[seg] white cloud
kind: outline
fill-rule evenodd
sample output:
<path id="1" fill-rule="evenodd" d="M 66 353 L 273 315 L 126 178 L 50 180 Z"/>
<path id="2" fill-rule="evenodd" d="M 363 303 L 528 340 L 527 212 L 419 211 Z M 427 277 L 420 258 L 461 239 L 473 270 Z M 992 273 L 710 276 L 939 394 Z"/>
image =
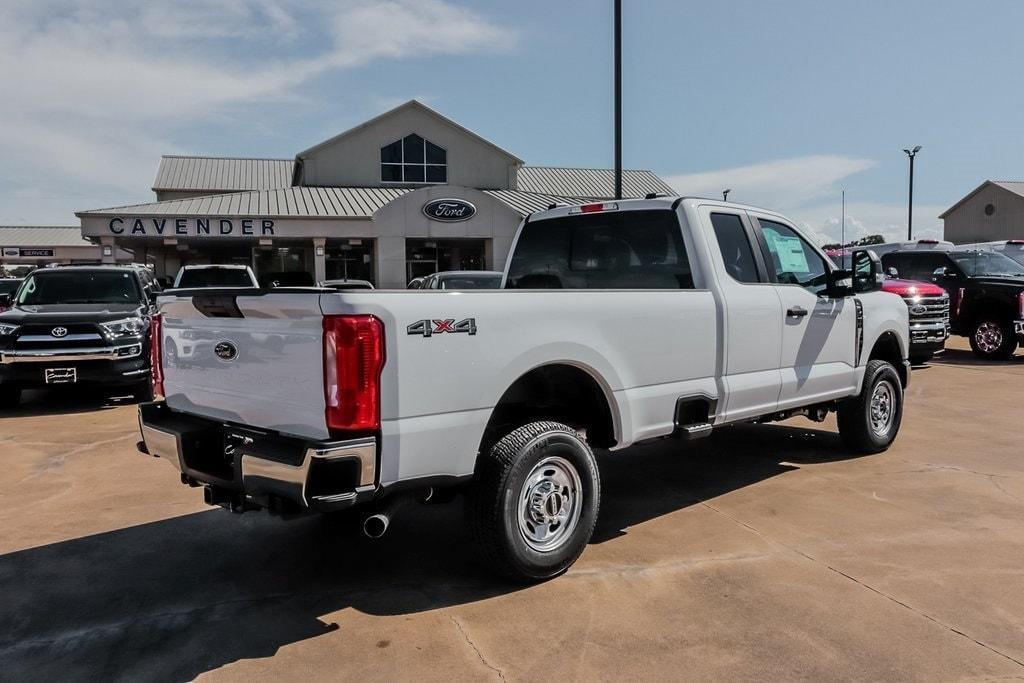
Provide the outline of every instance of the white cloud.
<path id="1" fill-rule="evenodd" d="M 876 167 L 874 160 L 837 155 L 811 155 L 705 172 L 667 176 L 667 182 L 682 194 L 713 197 L 719 197 L 724 189 L 731 189 L 730 200 L 777 210 L 796 221 L 821 243 L 839 242 L 841 234 L 841 192 L 847 178 Z M 847 241 L 873 234 L 881 234 L 891 240 L 901 239 L 906 233 L 906 205 L 858 201 L 850 201 L 847 192 L 845 237 Z M 937 217 L 944 207 L 917 205 L 915 209 L 915 237 L 937 237 L 941 235 L 941 224 Z"/>
<path id="2" fill-rule="evenodd" d="M 772 207 L 801 205 L 836 192 L 837 183 L 847 177 L 875 166 L 871 160 L 834 155 L 815 155 L 772 161 L 729 169 L 669 176 L 666 181 L 683 194 L 714 197 L 719 196 L 724 189 L 731 189 L 730 199 L 748 204 Z"/>
<path id="3" fill-rule="evenodd" d="M 144 1 L 79 3 L 72 0 L 8 0 L 0 6 L 0 92 L 4 92 L 4 120 L 0 132 L 0 156 L 6 164 L 0 179 L 0 222 L 24 222 L 18 200 L 43 185 L 51 189 L 55 198 L 80 196 L 145 198 L 159 154 L 180 151 L 172 141 L 183 128 L 235 118 L 255 127 L 261 126 L 260 109 L 269 104 L 299 101 L 303 85 L 328 72 L 361 66 L 376 60 L 506 50 L 515 45 L 516 33 L 493 23 L 475 11 L 441 0 L 323 0 L 302 3 L 271 0 L 184 0 L 168 4 Z M 50 215 L 32 217 L 29 221 L 74 221 L 71 209 L 91 208 L 91 203 L 55 202 Z"/>

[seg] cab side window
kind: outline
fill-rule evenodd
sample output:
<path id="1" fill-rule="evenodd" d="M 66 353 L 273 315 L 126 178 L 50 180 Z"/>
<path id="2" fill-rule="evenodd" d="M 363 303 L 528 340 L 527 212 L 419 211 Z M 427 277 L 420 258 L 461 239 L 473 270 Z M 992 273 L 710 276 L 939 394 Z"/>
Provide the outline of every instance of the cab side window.
<path id="1" fill-rule="evenodd" d="M 714 232 L 722 255 L 726 270 L 733 279 L 743 283 L 757 283 L 761 281 L 748 235 L 739 216 L 734 214 L 712 213 L 711 220 Z"/>
<path id="2" fill-rule="evenodd" d="M 827 287 L 827 265 L 824 259 L 798 234 L 786 225 L 768 220 L 758 219 L 764 243 L 769 270 L 774 270 L 776 281 L 780 284 L 798 285 L 817 295 L 823 294 Z"/>

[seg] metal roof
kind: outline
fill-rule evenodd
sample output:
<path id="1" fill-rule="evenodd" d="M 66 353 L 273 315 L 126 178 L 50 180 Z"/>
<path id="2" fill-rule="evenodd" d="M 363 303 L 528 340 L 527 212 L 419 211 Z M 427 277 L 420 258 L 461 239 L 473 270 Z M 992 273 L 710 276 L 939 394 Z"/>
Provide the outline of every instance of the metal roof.
<path id="1" fill-rule="evenodd" d="M 523 217 L 535 212 L 548 209 L 553 204 L 562 204 L 575 205 L 580 202 L 580 198 L 576 198 L 528 192 L 505 190 L 483 190 L 484 193 L 495 198 L 509 206 Z"/>
<path id="2" fill-rule="evenodd" d="M 291 186 L 294 159 L 246 158 L 224 158 L 216 157 L 163 155 L 152 187 L 153 191 L 234 191 L 278 189 Z"/>
<path id="3" fill-rule="evenodd" d="M 231 193 L 107 208 L 75 213 L 80 217 L 91 215 L 131 214 L 181 216 L 188 215 L 353 218 L 370 218 L 378 209 L 411 190 L 395 188 L 369 188 L 289 187 L 284 189 Z"/>
<path id="4" fill-rule="evenodd" d="M 25 246 L 32 247 L 72 247 L 95 246 L 81 235 L 81 226 L 0 226 L 0 246 L 15 247 Z"/>
<path id="5" fill-rule="evenodd" d="M 614 196 L 614 169 L 596 169 L 536 166 L 525 166 L 518 169 L 517 182 L 517 189 L 521 191 L 579 198 L 610 198 Z M 679 194 L 652 172 L 647 170 L 623 170 L 623 197 L 641 198 L 650 193 L 659 193 L 674 195 Z"/>

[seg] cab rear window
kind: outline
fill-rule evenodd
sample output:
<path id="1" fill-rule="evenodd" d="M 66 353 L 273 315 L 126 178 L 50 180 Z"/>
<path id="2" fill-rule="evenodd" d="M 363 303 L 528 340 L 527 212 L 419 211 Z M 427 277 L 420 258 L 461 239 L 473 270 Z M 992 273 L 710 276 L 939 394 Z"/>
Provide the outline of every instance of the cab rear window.
<path id="1" fill-rule="evenodd" d="M 517 243 L 509 269 L 507 288 L 532 289 L 693 289 L 694 283 L 676 214 L 668 209 L 587 214 L 529 222 L 525 225 Z"/>

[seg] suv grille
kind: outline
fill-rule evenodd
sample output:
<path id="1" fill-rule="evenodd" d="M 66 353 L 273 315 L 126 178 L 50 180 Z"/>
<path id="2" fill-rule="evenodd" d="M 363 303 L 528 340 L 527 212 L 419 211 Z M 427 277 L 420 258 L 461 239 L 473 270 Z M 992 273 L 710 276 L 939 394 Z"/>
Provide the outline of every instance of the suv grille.
<path id="1" fill-rule="evenodd" d="M 930 323 L 949 323 L 949 297 L 946 292 L 940 295 L 921 296 L 915 302 L 912 297 L 903 297 L 909 309 L 909 319 L 911 324 Z"/>
<path id="2" fill-rule="evenodd" d="M 14 344 L 15 350 L 34 351 L 38 350 L 86 348 L 109 345 L 107 341 L 102 335 L 98 326 L 92 323 L 83 323 L 62 325 L 58 323 L 45 325 L 35 324 L 28 324 L 19 328 Z M 67 329 L 67 334 L 60 337 L 53 335 L 53 330 L 57 328 Z"/>

